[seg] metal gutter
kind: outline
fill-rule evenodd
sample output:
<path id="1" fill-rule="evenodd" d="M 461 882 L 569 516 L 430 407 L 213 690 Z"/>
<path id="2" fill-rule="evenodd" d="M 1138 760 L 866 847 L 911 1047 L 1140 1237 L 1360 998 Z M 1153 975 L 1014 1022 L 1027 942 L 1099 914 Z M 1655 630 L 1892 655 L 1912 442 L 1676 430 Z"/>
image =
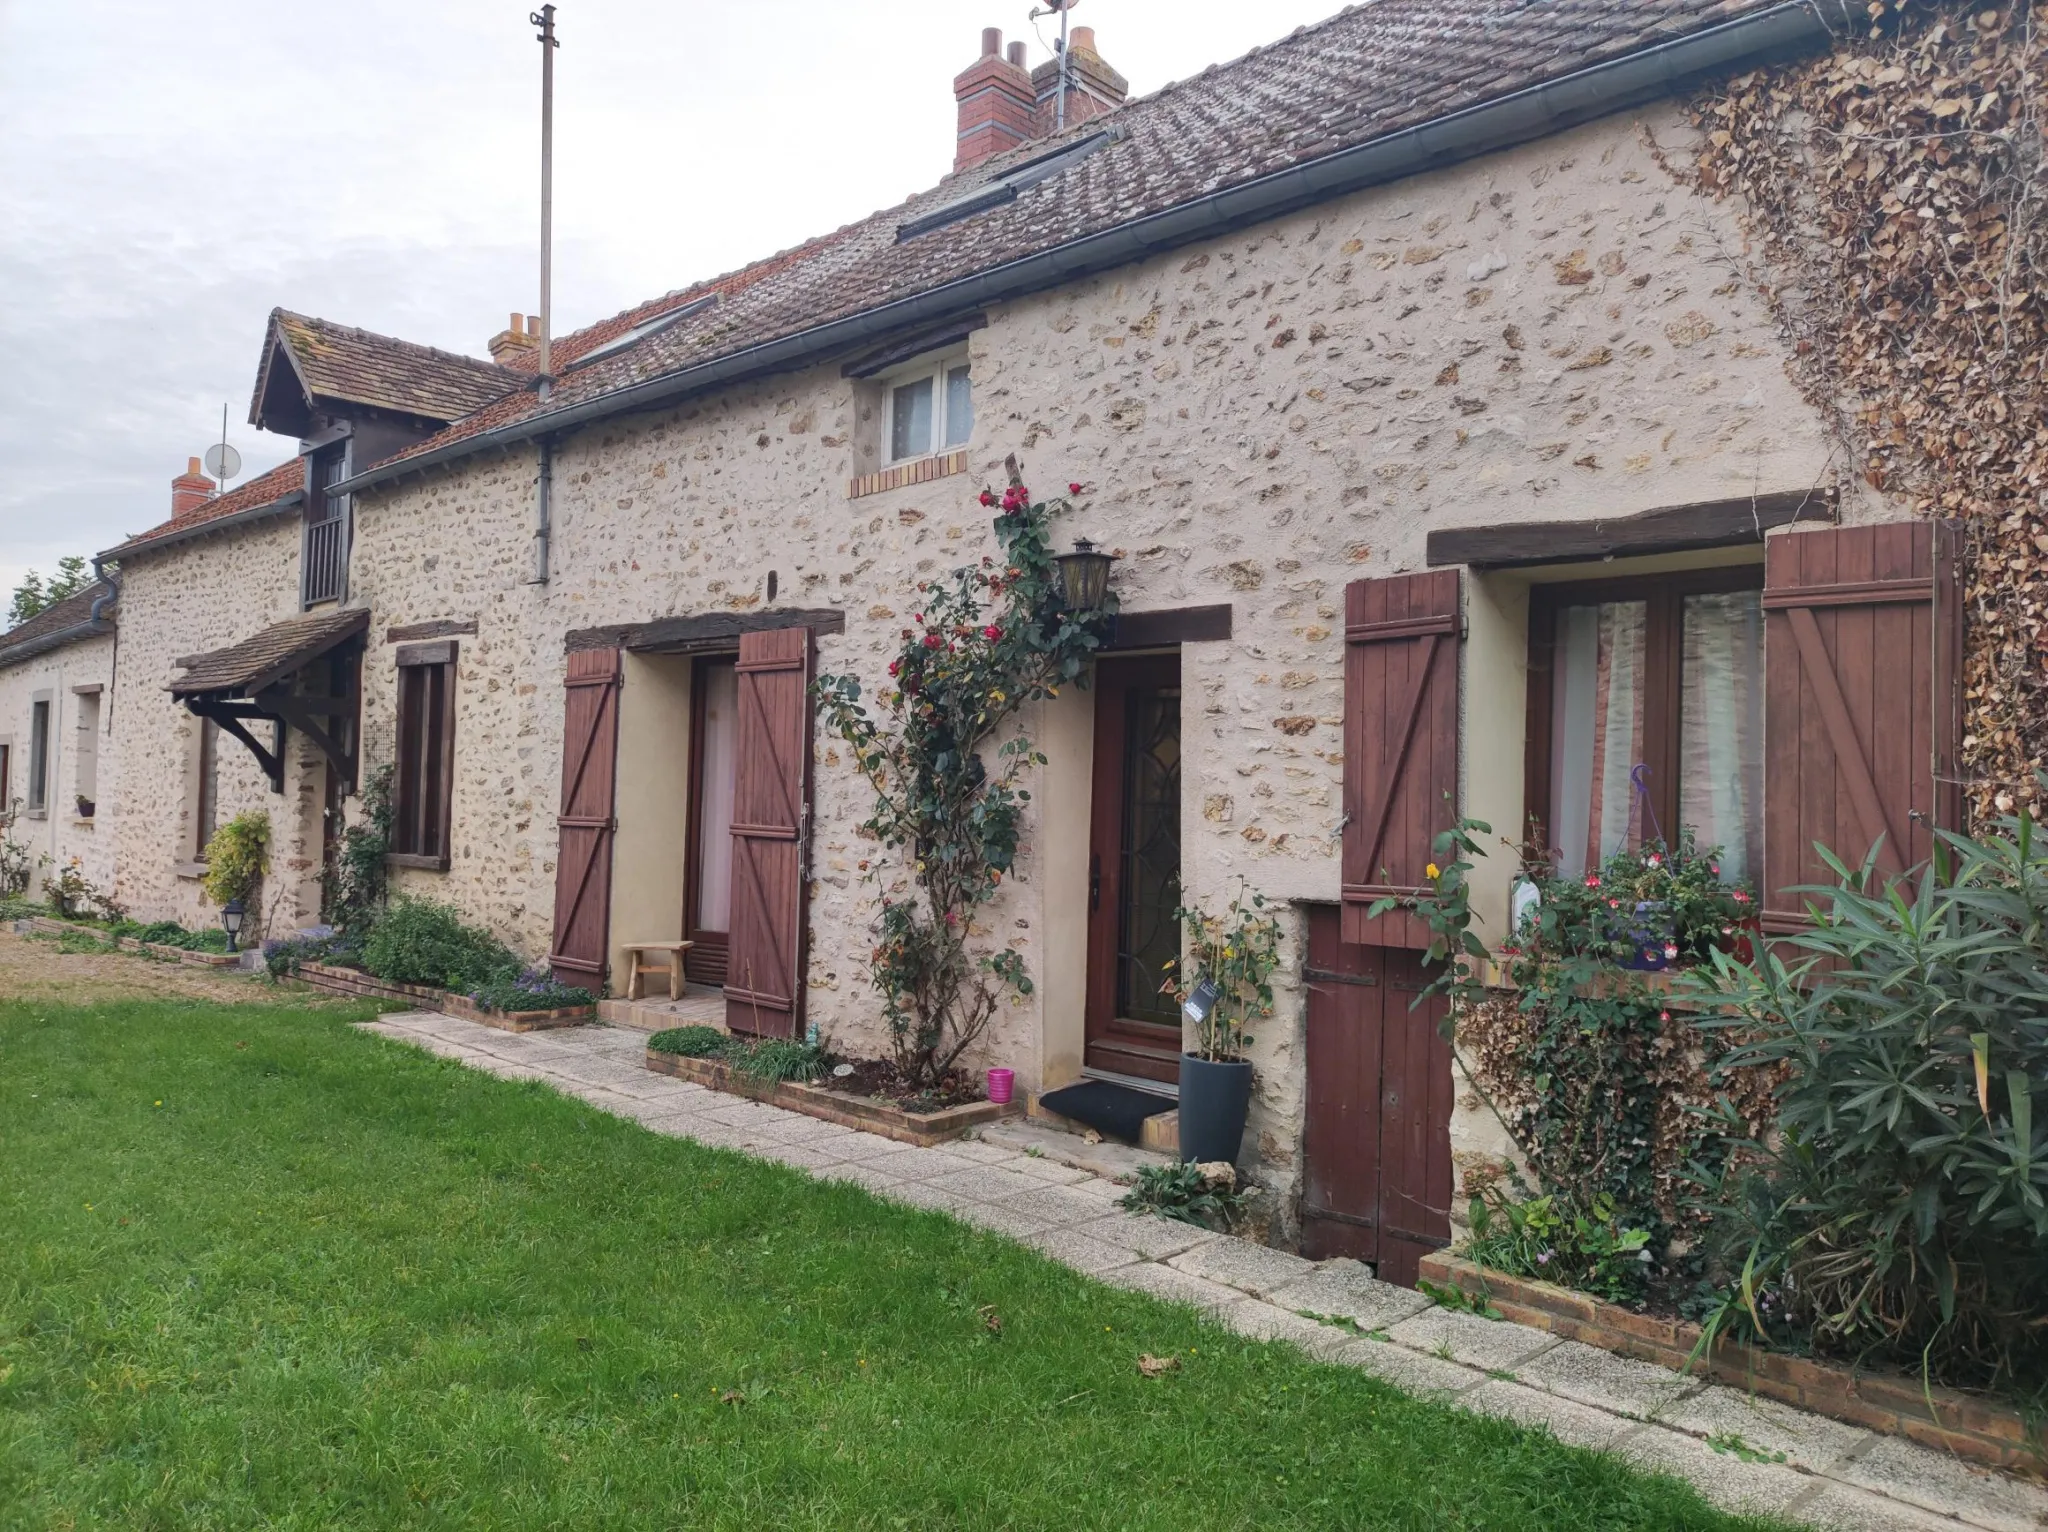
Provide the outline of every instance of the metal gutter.
<path id="1" fill-rule="evenodd" d="M 137 541 L 125 543 L 96 556 L 96 561 L 110 559 L 118 561 L 145 552 L 152 552 L 224 530 L 232 529 L 281 514 L 299 507 L 305 499 L 304 490 L 295 490 L 272 502 Z"/>
<path id="2" fill-rule="evenodd" d="M 1222 190 L 887 304 L 443 445 L 433 450 L 373 467 L 335 486 L 335 492 L 357 493 L 460 458 L 616 415 L 659 407 L 683 396 L 799 366 L 918 324 L 938 322 L 961 311 L 1012 299 L 1342 196 L 1530 141 L 1667 96 L 1702 78 L 1810 52 L 1832 42 L 1834 34 L 1808 0 L 1787 2 Z"/>
<path id="3" fill-rule="evenodd" d="M 0 668 L 7 667 L 79 640 L 113 633 L 115 629 L 112 624 L 95 617 L 89 617 L 79 623 L 47 633 L 9 648 L 0 649 Z"/>

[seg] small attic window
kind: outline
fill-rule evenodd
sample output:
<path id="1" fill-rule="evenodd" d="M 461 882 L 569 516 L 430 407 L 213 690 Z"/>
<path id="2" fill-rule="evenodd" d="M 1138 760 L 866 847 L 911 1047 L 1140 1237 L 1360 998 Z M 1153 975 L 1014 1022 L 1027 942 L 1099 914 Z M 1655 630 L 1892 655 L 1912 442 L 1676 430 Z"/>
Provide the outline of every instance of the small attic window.
<path id="1" fill-rule="evenodd" d="M 594 348 L 569 364 L 565 370 L 570 370 L 627 348 L 640 341 L 660 333 L 716 304 L 719 294 L 714 292 L 690 302 L 677 309 L 665 312 L 639 324 L 618 336 Z"/>
<path id="2" fill-rule="evenodd" d="M 949 202 L 938 205 L 898 226 L 896 237 L 899 244 L 921 235 L 1015 200 L 1024 189 L 1062 173 L 1121 136 L 1117 132 L 1104 131 L 1017 166 L 993 180 Z"/>

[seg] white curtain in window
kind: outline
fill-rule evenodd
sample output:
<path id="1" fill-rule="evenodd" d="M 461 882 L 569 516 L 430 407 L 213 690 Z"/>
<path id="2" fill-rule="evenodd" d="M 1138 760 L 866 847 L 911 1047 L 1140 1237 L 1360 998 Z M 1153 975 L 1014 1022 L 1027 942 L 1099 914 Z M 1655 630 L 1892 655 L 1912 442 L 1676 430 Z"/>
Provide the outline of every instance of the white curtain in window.
<path id="1" fill-rule="evenodd" d="M 1763 720 L 1763 649 L 1761 593 L 1753 590 L 1686 597 L 1682 623 L 1682 684 L 1679 795 L 1681 823 L 1694 828 L 1701 846 L 1721 845 L 1723 881 L 1753 880 L 1760 875 L 1762 860 Z"/>
<path id="2" fill-rule="evenodd" d="M 1647 607 L 1642 601 L 1566 607 L 1558 613 L 1553 692 L 1551 840 L 1562 875 L 1577 876 L 1642 838 L 1641 811 L 1629 777 L 1633 766 L 1642 759 L 1643 684 Z"/>

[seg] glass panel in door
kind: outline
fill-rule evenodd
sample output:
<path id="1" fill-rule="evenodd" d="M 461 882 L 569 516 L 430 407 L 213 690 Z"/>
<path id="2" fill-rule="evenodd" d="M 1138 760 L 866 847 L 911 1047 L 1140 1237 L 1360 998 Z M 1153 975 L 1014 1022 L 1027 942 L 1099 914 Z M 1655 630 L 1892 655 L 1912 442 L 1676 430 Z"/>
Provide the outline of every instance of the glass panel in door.
<path id="1" fill-rule="evenodd" d="M 686 957 L 686 973 L 694 982 L 722 984 L 725 978 L 726 944 L 730 913 L 737 697 L 737 673 L 730 658 L 700 662 L 696 671 L 696 736 L 693 747 L 691 862 L 688 870 L 689 938 L 696 944 Z"/>
<path id="2" fill-rule="evenodd" d="M 1180 902 L 1180 696 L 1178 688 L 1133 688 L 1128 694 L 1121 876 L 1119 880 L 1117 1016 L 1173 1029 L 1176 1039 L 1180 1026 L 1179 1005 L 1159 988 L 1181 947 L 1174 913 Z"/>

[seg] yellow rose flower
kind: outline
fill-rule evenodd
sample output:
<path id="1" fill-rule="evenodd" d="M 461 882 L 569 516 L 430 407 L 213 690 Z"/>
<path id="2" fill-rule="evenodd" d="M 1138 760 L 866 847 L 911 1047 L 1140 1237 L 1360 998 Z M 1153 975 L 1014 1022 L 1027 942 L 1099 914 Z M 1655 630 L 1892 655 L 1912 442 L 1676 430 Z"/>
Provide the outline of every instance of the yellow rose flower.
<path id="1" fill-rule="evenodd" d="M 1440 877 L 1440 871 L 1438 867 L 1433 861 L 1426 865 L 1425 872 L 1426 876 L 1433 881 Z"/>

